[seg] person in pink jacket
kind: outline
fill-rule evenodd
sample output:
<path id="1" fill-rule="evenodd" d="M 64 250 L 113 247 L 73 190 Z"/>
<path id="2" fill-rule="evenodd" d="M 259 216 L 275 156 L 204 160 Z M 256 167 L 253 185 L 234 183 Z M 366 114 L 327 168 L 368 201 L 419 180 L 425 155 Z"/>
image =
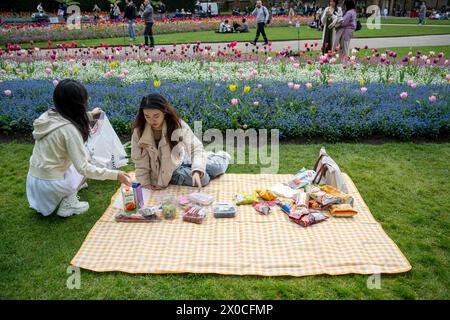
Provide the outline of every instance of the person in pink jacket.
<path id="1" fill-rule="evenodd" d="M 346 62 L 348 59 L 348 54 L 350 42 L 352 38 L 353 32 L 355 31 L 357 23 L 357 16 L 355 6 L 355 2 L 352 0 L 345 0 L 343 6 L 344 14 L 340 22 L 336 32 L 335 43 L 334 47 L 339 48 L 339 56 L 341 62 Z"/>

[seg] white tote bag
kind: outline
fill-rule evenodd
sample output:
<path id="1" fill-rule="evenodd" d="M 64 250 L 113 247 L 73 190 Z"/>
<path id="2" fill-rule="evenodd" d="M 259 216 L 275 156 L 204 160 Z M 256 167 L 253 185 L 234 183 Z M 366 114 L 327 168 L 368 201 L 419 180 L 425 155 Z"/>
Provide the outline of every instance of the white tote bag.
<path id="1" fill-rule="evenodd" d="M 121 142 L 110 123 L 105 113 L 102 112 L 97 122 L 91 130 L 91 134 L 86 144 L 86 146 L 91 157 L 91 163 L 96 166 L 111 169 L 116 169 L 127 165 L 128 161 L 126 152 Z"/>

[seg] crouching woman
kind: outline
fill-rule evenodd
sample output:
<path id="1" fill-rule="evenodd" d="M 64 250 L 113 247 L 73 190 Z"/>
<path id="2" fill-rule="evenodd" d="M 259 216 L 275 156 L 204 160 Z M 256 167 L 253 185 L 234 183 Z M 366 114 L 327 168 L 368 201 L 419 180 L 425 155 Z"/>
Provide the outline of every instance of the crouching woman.
<path id="1" fill-rule="evenodd" d="M 132 158 L 135 164 L 136 178 L 144 188 L 155 190 L 166 188 L 170 184 L 192 186 L 200 190 L 202 186 L 206 186 L 211 180 L 224 173 L 228 167 L 230 156 L 226 152 L 206 153 L 202 144 L 189 127 L 179 116 L 177 112 L 164 97 L 156 93 L 143 97 L 134 126 L 132 137 Z"/>
<path id="2" fill-rule="evenodd" d="M 101 180 L 118 180 L 125 185 L 131 185 L 130 175 L 120 171 L 97 167 L 89 163 L 89 156 L 84 144 L 88 139 L 90 131 L 89 122 L 100 115 L 101 110 L 97 108 L 92 112 L 87 112 L 88 96 L 85 87 L 77 81 L 69 79 L 64 79 L 56 87 L 53 94 L 54 108 L 48 110 L 33 122 L 34 129 L 33 134 L 35 141 L 26 182 L 26 192 L 30 207 L 44 216 L 48 216 L 58 208 L 56 214 L 60 216 L 65 217 L 86 212 L 89 208 L 89 204 L 78 200 L 77 194 L 80 189 L 87 186 L 86 178 Z"/>

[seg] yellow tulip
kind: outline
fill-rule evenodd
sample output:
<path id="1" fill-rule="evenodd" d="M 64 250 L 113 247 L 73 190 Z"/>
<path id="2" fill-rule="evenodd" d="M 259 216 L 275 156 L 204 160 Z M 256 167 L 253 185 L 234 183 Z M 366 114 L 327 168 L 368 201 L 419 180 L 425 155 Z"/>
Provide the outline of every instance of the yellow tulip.
<path id="1" fill-rule="evenodd" d="M 160 88 L 161 82 L 160 80 L 159 80 L 155 80 L 153 83 L 154 87 L 158 88 L 159 86 Z"/>
<path id="2" fill-rule="evenodd" d="M 237 84 L 232 84 L 234 85 L 229 85 L 229 88 L 231 91 L 235 91 L 237 88 Z"/>
<path id="3" fill-rule="evenodd" d="M 250 86 L 245 86 L 243 91 L 244 93 L 248 93 L 250 90 Z"/>
<path id="4" fill-rule="evenodd" d="M 362 78 L 359 82 L 360 86 L 362 86 L 366 83 L 365 82 Z"/>

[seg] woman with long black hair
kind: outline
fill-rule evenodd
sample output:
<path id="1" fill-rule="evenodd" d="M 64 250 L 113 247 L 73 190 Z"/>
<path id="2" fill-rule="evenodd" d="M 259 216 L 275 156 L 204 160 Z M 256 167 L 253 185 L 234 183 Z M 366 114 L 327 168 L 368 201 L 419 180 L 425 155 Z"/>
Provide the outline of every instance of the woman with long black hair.
<path id="1" fill-rule="evenodd" d="M 136 179 L 144 188 L 156 190 L 165 188 L 170 184 L 191 186 L 200 189 L 208 184 L 211 180 L 224 173 L 228 167 L 231 155 L 222 151 L 215 153 L 206 153 L 200 140 L 196 137 L 191 129 L 180 117 L 177 112 L 162 95 L 154 93 L 143 97 L 139 109 L 134 125 L 132 137 L 132 158 L 135 164 Z"/>
<path id="2" fill-rule="evenodd" d="M 89 155 L 85 145 L 90 133 L 89 122 L 100 115 L 101 109 L 97 108 L 88 113 L 88 95 L 84 86 L 76 80 L 64 79 L 55 87 L 53 95 L 54 108 L 48 110 L 33 122 L 35 143 L 30 161 L 26 184 L 26 192 L 30 207 L 44 216 L 48 216 L 58 208 L 57 215 L 65 217 L 86 212 L 89 208 L 89 204 L 78 200 L 77 192 L 82 188 L 87 187 L 86 178 L 101 180 L 118 180 L 122 183 L 131 186 L 130 176 L 125 172 L 96 167 L 89 162 Z"/>

